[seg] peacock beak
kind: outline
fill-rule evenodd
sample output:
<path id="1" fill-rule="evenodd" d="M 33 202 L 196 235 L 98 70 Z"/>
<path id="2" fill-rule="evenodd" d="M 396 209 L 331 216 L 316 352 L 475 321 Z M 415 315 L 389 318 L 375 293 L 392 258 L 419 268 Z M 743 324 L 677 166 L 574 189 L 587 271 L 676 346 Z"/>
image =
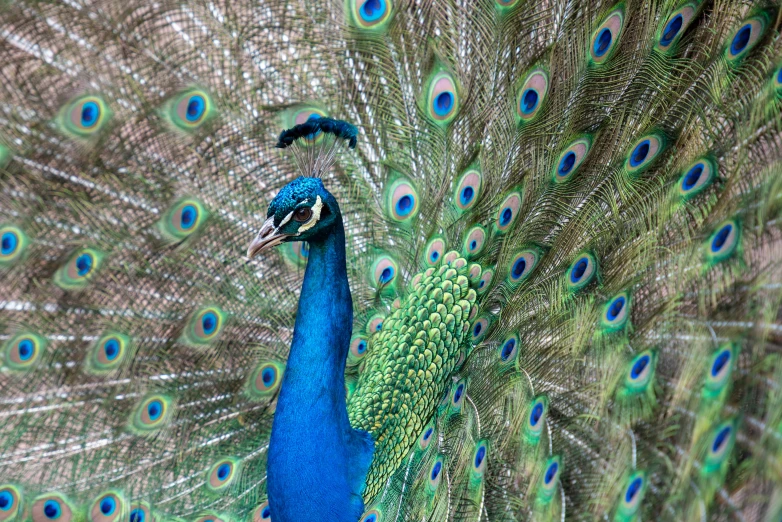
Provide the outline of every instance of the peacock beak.
<path id="1" fill-rule="evenodd" d="M 247 251 L 247 256 L 251 259 L 263 251 L 281 244 L 290 234 L 280 233 L 278 229 L 274 224 L 274 218 L 272 217 L 265 221 L 257 235 L 250 244 Z"/>

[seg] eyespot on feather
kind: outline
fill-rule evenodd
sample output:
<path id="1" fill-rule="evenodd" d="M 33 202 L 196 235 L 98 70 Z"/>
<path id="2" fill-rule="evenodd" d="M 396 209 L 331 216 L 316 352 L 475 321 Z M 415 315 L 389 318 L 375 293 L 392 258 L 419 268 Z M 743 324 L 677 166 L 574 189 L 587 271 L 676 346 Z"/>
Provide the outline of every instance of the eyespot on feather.
<path id="1" fill-rule="evenodd" d="M 711 185 L 716 176 L 717 168 L 715 163 L 709 158 L 704 157 L 697 160 L 685 169 L 678 184 L 677 184 L 679 195 L 686 200 L 691 198 L 698 194 Z"/>
<path id="2" fill-rule="evenodd" d="M 33 522 L 72 522 L 75 518 L 76 509 L 68 500 L 65 496 L 59 493 L 47 493 L 36 497 L 33 501 L 31 509 L 31 514 Z"/>
<path id="3" fill-rule="evenodd" d="M 597 263 L 594 257 L 589 253 L 581 253 L 570 266 L 567 272 L 567 285 L 571 291 L 577 291 L 582 289 L 588 285 L 594 279 L 597 274 Z"/>
<path id="4" fill-rule="evenodd" d="M 501 363 L 507 365 L 512 364 L 517 358 L 519 350 L 519 340 L 518 335 L 512 334 L 501 343 L 498 349 L 498 355 Z"/>
<path id="5" fill-rule="evenodd" d="M 607 61 L 614 53 L 618 45 L 623 30 L 625 19 L 624 7 L 620 7 L 611 12 L 593 34 L 590 45 L 590 57 L 593 63 L 601 64 Z"/>
<path id="6" fill-rule="evenodd" d="M 20 228 L 10 224 L 0 225 L 0 267 L 4 267 L 11 266 L 22 258 L 29 243 L 27 236 Z"/>
<path id="7" fill-rule="evenodd" d="M 7 368 L 13 371 L 22 372 L 30 370 L 39 362 L 47 344 L 47 339 L 40 335 L 30 332 L 22 332 L 11 337 L 4 345 L 2 352 L 4 356 L 4 363 Z"/>
<path id="8" fill-rule="evenodd" d="M 716 397 L 730 385 L 737 354 L 737 346 L 730 344 L 725 344 L 715 351 L 709 359 L 705 375 L 703 391 L 702 396 L 709 398 Z"/>
<path id="9" fill-rule="evenodd" d="M 90 522 L 109 522 L 124 521 L 128 514 L 126 501 L 121 493 L 117 491 L 110 490 L 102 493 L 95 498 L 88 511 L 88 514 Z"/>
<path id="10" fill-rule="evenodd" d="M 483 177 L 481 171 L 476 165 L 467 169 L 461 176 L 457 182 L 453 197 L 456 208 L 461 211 L 466 211 L 472 208 L 477 202 L 480 197 L 483 183 Z"/>
<path id="11" fill-rule="evenodd" d="M 486 335 L 489 329 L 490 325 L 490 321 L 488 316 L 482 315 L 473 322 L 471 326 L 471 340 L 473 343 L 477 343 L 481 341 Z"/>
<path id="12" fill-rule="evenodd" d="M 636 141 L 634 145 L 630 148 L 630 152 L 624 164 L 625 170 L 631 177 L 637 176 L 649 168 L 665 149 L 665 140 L 662 135 L 653 133 L 645 136 Z"/>
<path id="13" fill-rule="evenodd" d="M 657 38 L 656 48 L 661 51 L 666 52 L 674 50 L 676 48 L 675 44 L 678 42 L 693 20 L 697 11 L 697 5 L 693 3 L 688 3 L 674 11 L 666 20 L 658 33 Z"/>
<path id="14" fill-rule="evenodd" d="M 195 311 L 191 316 L 186 326 L 181 339 L 184 343 L 194 347 L 203 347 L 215 341 L 220 335 L 227 319 L 227 315 L 218 306 L 206 306 Z"/>
<path id="15" fill-rule="evenodd" d="M 542 68 L 535 68 L 528 73 L 522 85 L 517 91 L 515 112 L 518 124 L 529 123 L 538 116 L 547 98 L 549 91 L 549 76 L 547 71 Z"/>
<path id="16" fill-rule="evenodd" d="M 647 391 L 654 379 L 656 360 L 655 353 L 650 350 L 645 350 L 633 358 L 625 370 L 624 391 L 628 394 L 636 394 Z"/>
<path id="17" fill-rule="evenodd" d="M 175 130 L 186 133 L 192 133 L 196 131 L 216 115 L 215 105 L 209 93 L 199 87 L 193 87 L 177 94 L 167 101 L 162 108 L 161 114 L 171 127 Z"/>
<path id="18" fill-rule="evenodd" d="M 418 447 L 422 452 L 428 448 L 435 436 L 435 427 L 431 421 L 430 423 L 425 426 L 418 439 Z"/>
<path id="19" fill-rule="evenodd" d="M 389 185 L 386 196 L 387 212 L 392 219 L 400 223 L 407 222 L 417 215 L 419 210 L 419 196 L 417 191 L 411 182 L 405 179 L 399 179 Z"/>
<path id="20" fill-rule="evenodd" d="M 110 331 L 104 334 L 93 344 L 90 354 L 87 359 L 87 367 L 90 372 L 96 374 L 104 374 L 113 371 L 121 365 L 128 351 L 130 343 L 130 339 L 127 335 L 117 332 Z"/>
<path id="21" fill-rule="evenodd" d="M 546 395 L 542 395 L 533 399 L 527 412 L 527 417 L 524 432 L 524 437 L 527 443 L 536 444 L 539 440 L 546 422 L 546 418 L 548 413 L 549 401 Z"/>
<path id="22" fill-rule="evenodd" d="M 371 316 L 367 322 L 366 333 L 371 336 L 373 334 L 382 330 L 383 323 L 386 315 L 378 313 Z"/>
<path id="23" fill-rule="evenodd" d="M 625 486 L 621 491 L 618 512 L 625 520 L 636 515 L 644 498 L 647 485 L 645 472 L 640 471 L 633 474 L 628 478 Z"/>
<path id="24" fill-rule="evenodd" d="M 171 398 L 165 395 L 159 394 L 153 394 L 145 397 L 138 403 L 131 418 L 129 426 L 130 430 L 138 434 L 143 435 L 152 433 L 169 423 L 173 415 L 174 404 Z"/>
<path id="25" fill-rule="evenodd" d="M 495 228 L 498 233 L 504 233 L 511 229 L 518 217 L 522 202 L 522 198 L 520 192 L 511 192 L 504 200 L 500 206 L 495 219 Z"/>
<path id="26" fill-rule="evenodd" d="M 207 474 L 206 487 L 213 492 L 220 492 L 225 490 L 231 486 L 231 485 L 239 475 L 241 460 L 232 457 L 221 459 L 211 466 Z"/>
<path id="27" fill-rule="evenodd" d="M 285 370 L 285 364 L 274 361 L 266 361 L 259 364 L 250 375 L 247 385 L 247 392 L 250 398 L 257 400 L 272 398 L 277 392 L 281 384 L 283 375 Z"/>
<path id="28" fill-rule="evenodd" d="M 63 134 L 75 139 L 85 140 L 97 136 L 111 118 L 112 112 L 108 105 L 99 95 L 83 95 L 73 99 L 64 106 L 57 117 L 57 126 Z"/>
<path id="29" fill-rule="evenodd" d="M 453 385 L 450 398 L 450 404 L 453 411 L 460 411 L 466 392 L 466 388 L 467 384 L 465 380 L 461 380 Z"/>
<path id="30" fill-rule="evenodd" d="M 438 455 L 429 468 L 427 476 L 427 488 L 430 495 L 435 493 L 439 487 L 443 476 L 444 460 L 442 456 Z"/>
<path id="31" fill-rule="evenodd" d="M 731 35 L 726 43 L 725 56 L 730 64 L 738 64 L 759 42 L 764 35 L 769 23 L 768 16 L 764 13 L 746 19 Z"/>
<path id="32" fill-rule="evenodd" d="M 551 500 L 556 492 L 562 468 L 561 458 L 556 455 L 547 459 L 538 489 L 537 500 L 539 503 L 546 504 Z"/>
<path id="33" fill-rule="evenodd" d="M 624 329 L 630 317 L 631 305 L 631 300 L 628 292 L 621 292 L 609 300 L 603 307 L 600 318 L 602 328 L 606 331 L 613 332 Z"/>
<path id="34" fill-rule="evenodd" d="M 139 502 L 135 502 L 131 504 L 130 509 L 129 522 L 157 522 L 157 518 L 155 514 L 148 503 L 144 501 Z"/>
<path id="35" fill-rule="evenodd" d="M 455 79 L 450 73 L 444 70 L 440 70 L 432 75 L 429 80 L 426 92 L 425 111 L 428 117 L 435 123 L 442 126 L 447 125 L 453 121 L 459 111 L 460 101 L 457 87 Z"/>
<path id="36" fill-rule="evenodd" d="M 480 225 L 475 225 L 467 231 L 463 244 L 463 252 L 465 257 L 469 258 L 477 256 L 483 251 L 486 241 L 487 236 L 485 228 Z"/>
<path id="37" fill-rule="evenodd" d="M 0 485 L 0 522 L 15 520 L 18 515 L 24 513 L 24 497 L 20 488 L 12 484 L 7 483 Z"/>
<path id="38" fill-rule="evenodd" d="M 526 248 L 515 254 L 511 261 L 509 266 L 508 281 L 513 288 L 529 277 L 537 266 L 543 253 L 537 248 Z"/>
<path id="39" fill-rule="evenodd" d="M 371 281 L 378 290 L 392 290 L 396 285 L 396 281 L 398 273 L 398 265 L 394 259 L 387 255 L 380 255 L 375 261 L 372 266 L 371 271 L 372 276 Z"/>
<path id="40" fill-rule="evenodd" d="M 735 420 L 731 419 L 719 424 L 714 428 L 706 439 L 705 457 L 703 463 L 702 474 L 707 475 L 718 471 L 727 461 L 735 444 L 736 430 L 737 426 Z"/>
<path id="41" fill-rule="evenodd" d="M 383 520 L 382 513 L 379 508 L 375 508 L 366 512 L 362 517 L 359 522 L 382 522 Z"/>
<path id="42" fill-rule="evenodd" d="M 167 240 L 171 242 L 184 240 L 197 232 L 202 226 L 209 214 L 202 202 L 193 198 L 185 198 L 179 200 L 169 208 L 158 223 L 158 228 Z"/>
<path id="43" fill-rule="evenodd" d="M 393 0 L 346 0 L 346 12 L 350 14 L 350 23 L 360 30 L 378 32 L 385 30 L 388 26 L 393 16 Z"/>
<path id="44" fill-rule="evenodd" d="M 258 507 L 254 509 L 248 522 L 272 522 L 271 517 L 271 512 L 268 500 L 264 500 Z"/>
<path id="45" fill-rule="evenodd" d="M 102 266 L 104 254 L 92 248 L 82 248 L 74 253 L 66 264 L 60 267 L 55 274 L 53 280 L 56 285 L 65 290 L 79 290 L 85 288 L 96 275 Z"/>
<path id="46" fill-rule="evenodd" d="M 477 443 L 472 456 L 471 471 L 474 479 L 481 479 L 485 473 L 487 466 L 489 447 L 489 442 L 486 440 L 482 440 Z"/>
<path id="47" fill-rule="evenodd" d="M 494 275 L 494 270 L 490 269 L 485 269 L 481 274 L 478 280 L 477 285 L 477 294 L 481 295 L 488 291 L 491 287 L 491 283 Z"/>
<path id="48" fill-rule="evenodd" d="M 718 226 L 708 239 L 705 246 L 707 260 L 711 263 L 717 263 L 730 257 L 736 252 L 741 240 L 741 230 L 739 220 L 732 219 L 724 222 Z"/>
<path id="49" fill-rule="evenodd" d="M 438 236 L 433 238 L 428 242 L 424 252 L 425 263 L 429 266 L 436 266 L 441 260 L 445 252 L 446 246 L 444 238 Z"/>
<path id="50" fill-rule="evenodd" d="M 552 177 L 555 183 L 564 183 L 572 179 L 576 174 L 590 151 L 592 142 L 590 136 L 584 136 L 573 141 L 559 156 L 554 166 Z"/>

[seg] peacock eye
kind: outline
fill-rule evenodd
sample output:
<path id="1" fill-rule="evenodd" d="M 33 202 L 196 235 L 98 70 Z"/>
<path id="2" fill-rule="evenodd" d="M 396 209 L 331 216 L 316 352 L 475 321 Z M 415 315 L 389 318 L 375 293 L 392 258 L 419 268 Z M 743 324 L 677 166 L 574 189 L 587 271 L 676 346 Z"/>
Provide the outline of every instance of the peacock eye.
<path id="1" fill-rule="evenodd" d="M 294 219 L 298 222 L 305 222 L 309 220 L 312 216 L 312 212 L 311 208 L 305 207 L 297 209 L 294 213 Z"/>

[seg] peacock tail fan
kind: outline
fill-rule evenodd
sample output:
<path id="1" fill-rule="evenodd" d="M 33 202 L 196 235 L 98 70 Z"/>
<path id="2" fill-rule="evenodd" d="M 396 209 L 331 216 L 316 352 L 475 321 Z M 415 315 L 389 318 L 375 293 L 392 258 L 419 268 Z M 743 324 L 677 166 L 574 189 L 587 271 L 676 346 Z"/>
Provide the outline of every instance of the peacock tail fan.
<path id="1" fill-rule="evenodd" d="M 0 6 L 0 420 L 0 521 L 270 521 L 265 477 L 268 440 L 292 334 L 309 246 L 295 241 L 248 262 L 244 250 L 263 224 L 270 200 L 305 167 L 336 197 L 343 215 L 354 318 L 345 391 L 352 425 L 371 433 L 377 443 L 364 490 L 364 521 L 609 520 L 776 520 L 782 510 L 782 316 L 782 231 L 782 47 L 779 6 L 770 0 L 683 1 L 344 0 L 18 2 Z"/>

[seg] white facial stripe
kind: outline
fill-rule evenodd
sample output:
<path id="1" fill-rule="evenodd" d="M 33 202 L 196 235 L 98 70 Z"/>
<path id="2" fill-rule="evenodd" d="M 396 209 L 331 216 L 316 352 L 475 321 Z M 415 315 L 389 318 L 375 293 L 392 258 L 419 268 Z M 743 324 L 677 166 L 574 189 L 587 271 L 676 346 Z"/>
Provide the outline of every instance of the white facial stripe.
<path id="1" fill-rule="evenodd" d="M 315 226 L 319 220 L 323 205 L 322 201 L 320 196 L 316 196 L 316 201 L 311 208 L 313 214 L 311 218 L 298 229 L 297 236 L 304 232 Z"/>
<path id="2" fill-rule="evenodd" d="M 286 224 L 291 219 L 293 215 L 293 211 L 292 211 L 287 215 L 286 215 L 280 223 L 278 227 L 279 228 L 280 228 Z"/>

